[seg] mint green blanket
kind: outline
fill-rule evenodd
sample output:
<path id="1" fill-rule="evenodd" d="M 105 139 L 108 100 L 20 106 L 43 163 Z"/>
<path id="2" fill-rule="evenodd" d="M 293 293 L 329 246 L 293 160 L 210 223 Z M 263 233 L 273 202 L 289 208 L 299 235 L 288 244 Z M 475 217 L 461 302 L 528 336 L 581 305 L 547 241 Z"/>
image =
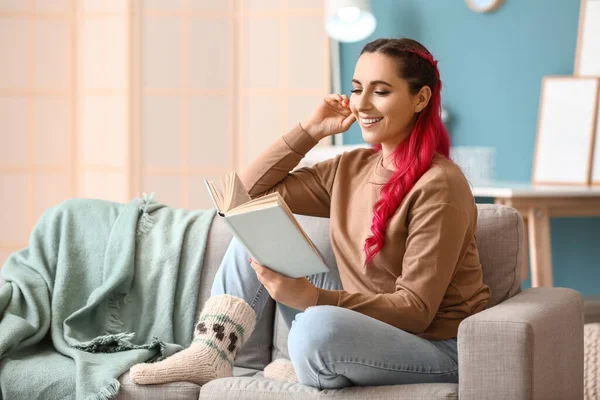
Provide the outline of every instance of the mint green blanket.
<path id="1" fill-rule="evenodd" d="M 126 204 L 90 199 L 72 199 L 47 210 L 33 229 L 28 247 L 10 255 L 0 272 L 6 282 L 0 288 L 0 399 L 108 399 L 116 396 L 120 386 L 118 378 L 136 363 L 162 359 L 191 344 L 200 284 L 200 275 L 208 232 L 215 210 L 194 211 L 170 208 L 153 201 L 153 195 Z"/>

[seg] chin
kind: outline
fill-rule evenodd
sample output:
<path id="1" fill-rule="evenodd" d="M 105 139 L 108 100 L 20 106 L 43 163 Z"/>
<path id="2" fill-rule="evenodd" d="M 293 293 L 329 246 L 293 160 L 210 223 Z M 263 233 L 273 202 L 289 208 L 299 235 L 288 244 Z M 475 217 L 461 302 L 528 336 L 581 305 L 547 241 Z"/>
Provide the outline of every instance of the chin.
<path id="1" fill-rule="evenodd" d="M 381 144 L 381 141 L 379 135 L 372 133 L 374 132 L 370 132 L 363 130 L 362 131 L 362 137 L 365 142 L 369 144 L 374 145 Z"/>

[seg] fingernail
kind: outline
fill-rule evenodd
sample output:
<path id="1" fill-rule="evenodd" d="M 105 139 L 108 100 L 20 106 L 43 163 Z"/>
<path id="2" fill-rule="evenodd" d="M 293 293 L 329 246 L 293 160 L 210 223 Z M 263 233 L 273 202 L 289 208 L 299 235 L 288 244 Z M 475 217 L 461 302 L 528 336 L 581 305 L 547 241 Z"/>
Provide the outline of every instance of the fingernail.
<path id="1" fill-rule="evenodd" d="M 250 258 L 248 259 L 249 263 L 252 263 L 254 261 L 252 260 L 254 259 Z"/>

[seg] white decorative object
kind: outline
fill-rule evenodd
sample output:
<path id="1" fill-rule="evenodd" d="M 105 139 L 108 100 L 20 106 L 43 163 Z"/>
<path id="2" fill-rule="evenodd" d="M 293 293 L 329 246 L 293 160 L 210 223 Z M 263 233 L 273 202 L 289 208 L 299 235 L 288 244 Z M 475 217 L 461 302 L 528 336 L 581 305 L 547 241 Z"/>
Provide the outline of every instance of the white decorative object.
<path id="1" fill-rule="evenodd" d="M 322 146 L 318 146 L 309 151 L 305 156 L 300 162 L 297 168 L 300 168 L 306 166 L 311 166 L 319 162 L 335 157 L 339 154 L 361 148 L 371 148 L 371 145 L 364 143 L 363 144 L 351 145 Z"/>
<path id="2" fill-rule="evenodd" d="M 600 76 L 600 0 L 581 0 L 579 23 L 576 58 L 574 74 L 578 76 Z"/>
<path id="3" fill-rule="evenodd" d="M 544 77 L 542 84 L 538 127 L 532 179 L 533 183 L 556 184 L 585 185 L 590 183 L 594 137 L 596 133 L 596 124 L 598 113 L 598 98 L 600 86 L 600 78 L 592 78 L 560 76 L 562 77 Z"/>
<path id="4" fill-rule="evenodd" d="M 495 148 L 491 147 L 471 146 L 456 146 L 451 148 L 450 157 L 454 162 L 460 166 L 467 179 L 473 184 L 485 184 L 494 181 L 495 177 Z M 297 168 L 301 168 L 307 166 L 311 166 L 322 161 L 333 158 L 342 153 L 362 148 L 371 148 L 372 146 L 366 143 L 361 144 L 333 146 L 321 146 L 313 148 L 300 162 Z"/>
<path id="5" fill-rule="evenodd" d="M 503 2 L 503 0 L 466 0 L 467 5 L 474 11 L 481 13 L 495 11 Z"/>
<path id="6" fill-rule="evenodd" d="M 600 186 L 600 95 L 598 99 L 596 118 L 595 133 L 593 154 L 592 163 L 591 184 L 594 186 Z"/>
<path id="7" fill-rule="evenodd" d="M 471 146 L 455 146 L 450 148 L 450 157 L 462 170 L 468 180 L 472 184 L 484 184 L 494 181 L 495 177 L 495 173 L 496 153 L 495 148 L 491 147 Z"/>
<path id="8" fill-rule="evenodd" d="M 443 123 L 446 124 L 448 121 L 450 116 L 446 108 L 442 107 L 441 110 L 441 114 L 440 116 Z"/>
<path id="9" fill-rule="evenodd" d="M 376 20 L 370 9 L 369 0 L 327 0 L 327 5 L 326 29 L 329 36 L 333 39 L 340 42 L 355 42 L 360 41 L 368 37 L 374 32 L 376 25 Z"/>

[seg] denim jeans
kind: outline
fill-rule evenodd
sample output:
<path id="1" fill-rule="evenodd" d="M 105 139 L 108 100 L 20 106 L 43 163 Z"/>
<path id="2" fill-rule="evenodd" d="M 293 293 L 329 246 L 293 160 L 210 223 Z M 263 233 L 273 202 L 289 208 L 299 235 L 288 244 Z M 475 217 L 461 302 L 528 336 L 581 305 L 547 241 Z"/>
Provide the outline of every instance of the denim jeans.
<path id="1" fill-rule="evenodd" d="M 367 386 L 441 382 L 458 383 L 457 342 L 455 338 L 441 341 L 430 341 L 358 312 L 336 306 L 312 306 L 302 312 L 278 303 L 282 316 L 290 331 L 288 338 L 288 351 L 300 383 L 321 389 L 337 389 L 350 386 Z M 255 310 L 258 320 L 270 295 L 258 280 L 248 261 L 249 256 L 243 246 L 234 238 L 229 246 L 217 273 L 211 291 L 211 295 L 228 294 L 244 299 Z M 327 273 L 318 274 L 307 277 L 316 287 L 332 290 L 342 290 L 342 285 L 337 270 L 332 269 Z"/>

